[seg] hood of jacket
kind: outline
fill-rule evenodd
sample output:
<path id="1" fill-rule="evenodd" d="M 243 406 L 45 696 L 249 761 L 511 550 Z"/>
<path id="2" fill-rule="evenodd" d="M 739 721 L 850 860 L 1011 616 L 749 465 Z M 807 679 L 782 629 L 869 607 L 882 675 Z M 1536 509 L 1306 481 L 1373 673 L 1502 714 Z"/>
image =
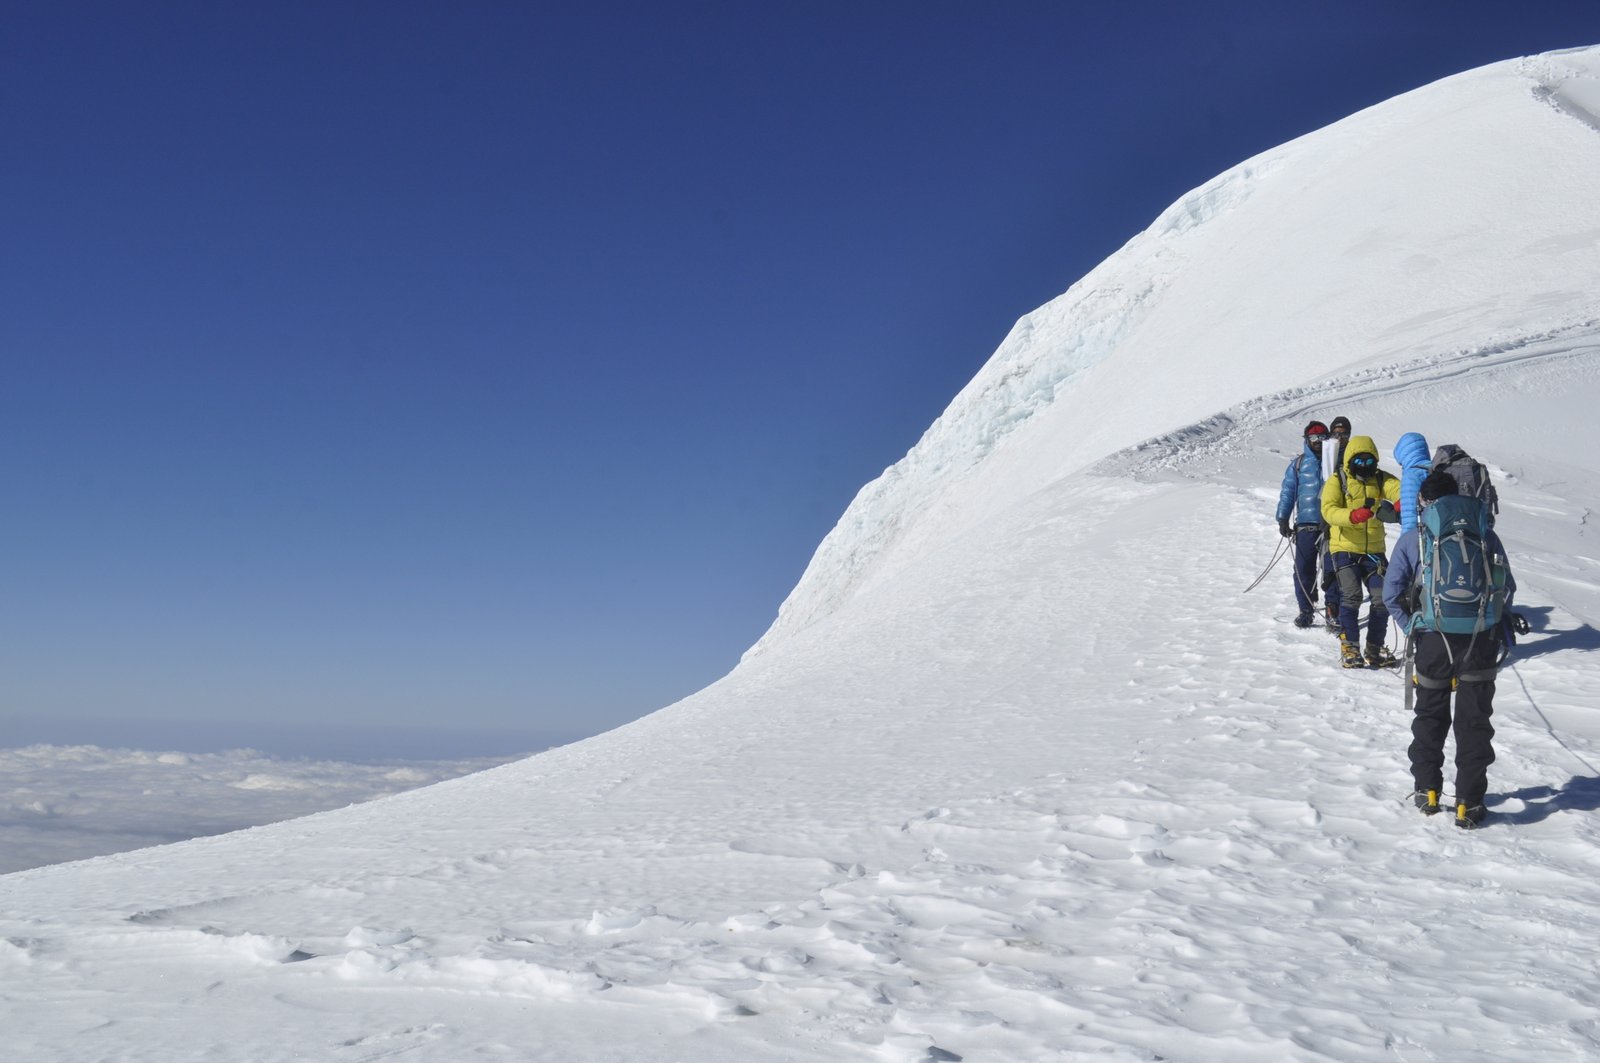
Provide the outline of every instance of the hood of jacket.
<path id="1" fill-rule="evenodd" d="M 1350 463 L 1352 459 L 1362 454 L 1369 454 L 1375 458 L 1379 457 L 1377 448 L 1371 436 L 1351 436 L 1346 444 L 1342 458 L 1343 467 L 1348 476 L 1354 476 Z"/>
<path id="2" fill-rule="evenodd" d="M 1431 463 L 1431 454 L 1427 441 L 1420 433 L 1408 432 L 1401 436 L 1394 449 L 1394 460 L 1402 471 L 1420 468 L 1427 468 Z"/>
<path id="3" fill-rule="evenodd" d="M 1394 458 L 1400 469 L 1401 482 L 1400 527 L 1402 534 L 1416 527 L 1418 515 L 1418 493 L 1421 483 L 1431 468 L 1431 458 L 1427 441 L 1420 433 L 1408 432 L 1401 436 L 1394 449 Z"/>

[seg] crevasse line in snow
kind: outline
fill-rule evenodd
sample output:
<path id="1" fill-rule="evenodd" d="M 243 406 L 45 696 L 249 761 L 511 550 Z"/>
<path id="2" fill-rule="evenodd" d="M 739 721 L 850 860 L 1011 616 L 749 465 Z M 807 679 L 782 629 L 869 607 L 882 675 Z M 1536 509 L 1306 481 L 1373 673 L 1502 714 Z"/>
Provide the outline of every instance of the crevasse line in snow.
<path id="1" fill-rule="evenodd" d="M 1562 329 L 1546 331 L 1447 355 L 1372 368 L 1250 399 L 1217 414 L 1107 456 L 1091 468 L 1096 475 L 1142 479 L 1195 466 L 1207 458 L 1227 454 L 1240 433 L 1252 433 L 1273 422 L 1294 425 L 1341 402 L 1427 388 L 1468 373 L 1508 369 L 1526 363 L 1565 360 L 1592 362 L 1600 359 L 1600 321 L 1588 319 Z"/>

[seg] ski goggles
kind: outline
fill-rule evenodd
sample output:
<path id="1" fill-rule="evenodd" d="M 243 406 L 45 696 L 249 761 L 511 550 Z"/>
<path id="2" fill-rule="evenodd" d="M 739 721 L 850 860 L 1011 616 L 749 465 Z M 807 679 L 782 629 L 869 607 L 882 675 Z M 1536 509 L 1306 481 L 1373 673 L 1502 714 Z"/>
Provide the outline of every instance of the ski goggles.
<path id="1" fill-rule="evenodd" d="M 1377 459 L 1369 455 L 1363 455 L 1350 459 L 1348 466 L 1351 472 L 1364 475 L 1375 472 L 1378 467 Z"/>

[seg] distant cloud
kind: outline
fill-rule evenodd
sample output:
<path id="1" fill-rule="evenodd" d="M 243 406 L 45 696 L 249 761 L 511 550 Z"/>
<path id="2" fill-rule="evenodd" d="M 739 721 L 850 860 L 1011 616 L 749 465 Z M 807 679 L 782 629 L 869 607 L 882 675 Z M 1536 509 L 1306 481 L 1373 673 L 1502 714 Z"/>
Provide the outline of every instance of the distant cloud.
<path id="1" fill-rule="evenodd" d="M 251 827 L 373 799 L 492 767 L 513 757 L 366 763 L 277 758 L 249 749 L 200 754 L 75 746 L 34 745 L 0 751 L 0 874 Z"/>

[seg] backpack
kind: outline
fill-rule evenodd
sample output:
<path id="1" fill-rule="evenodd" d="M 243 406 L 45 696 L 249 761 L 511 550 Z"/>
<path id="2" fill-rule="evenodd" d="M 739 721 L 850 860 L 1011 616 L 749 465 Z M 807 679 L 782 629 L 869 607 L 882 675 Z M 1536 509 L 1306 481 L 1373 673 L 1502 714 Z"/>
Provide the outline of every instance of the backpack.
<path id="1" fill-rule="evenodd" d="M 1439 498 L 1424 509 L 1419 520 L 1419 565 L 1416 586 L 1417 614 L 1423 626 L 1441 633 L 1473 634 L 1494 629 L 1500 622 L 1504 600 L 1507 569 L 1504 557 L 1491 554 L 1488 546 L 1489 518 L 1488 504 L 1464 494 Z"/>
<path id="2" fill-rule="evenodd" d="M 1473 458 L 1458 445 L 1447 444 L 1438 447 L 1433 456 L 1431 467 L 1435 470 L 1443 469 L 1456 481 L 1461 495 L 1479 500 L 1486 506 L 1488 526 L 1493 527 L 1498 510 L 1498 494 L 1483 463 Z"/>

